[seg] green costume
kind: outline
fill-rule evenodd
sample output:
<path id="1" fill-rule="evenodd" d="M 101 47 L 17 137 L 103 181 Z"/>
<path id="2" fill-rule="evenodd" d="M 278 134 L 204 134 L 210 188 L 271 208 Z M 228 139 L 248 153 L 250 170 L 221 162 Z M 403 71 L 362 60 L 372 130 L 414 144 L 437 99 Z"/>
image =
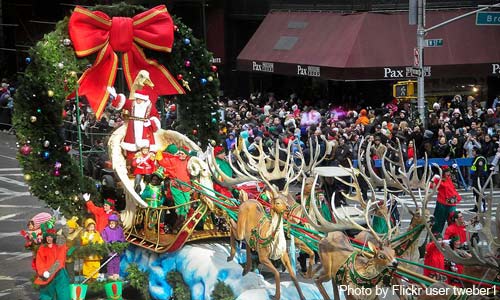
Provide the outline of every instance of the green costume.
<path id="1" fill-rule="evenodd" d="M 61 269 L 50 283 L 46 285 L 40 286 L 40 293 L 39 300 L 55 300 L 53 299 L 62 300 L 70 300 L 70 293 L 69 289 L 70 281 L 69 276 L 65 268 Z"/>
<path id="2" fill-rule="evenodd" d="M 378 216 L 374 215 L 376 216 L 373 216 L 372 224 L 374 231 L 381 234 L 385 234 L 388 233 L 388 227 L 385 218 Z"/>
<path id="3" fill-rule="evenodd" d="M 145 200 L 150 208 L 157 208 L 162 205 L 164 199 L 162 185 L 153 185 L 151 183 L 147 184 L 144 190 L 141 195 L 141 198 Z"/>
<path id="4" fill-rule="evenodd" d="M 176 210 L 177 215 L 180 216 L 187 216 L 189 208 L 189 205 L 183 205 L 181 204 L 187 204 L 190 200 L 190 194 L 188 190 L 188 192 L 184 192 L 181 190 L 171 185 L 170 188 L 174 201 L 175 205 L 177 206 L 182 205 L 182 206 L 178 207 Z"/>

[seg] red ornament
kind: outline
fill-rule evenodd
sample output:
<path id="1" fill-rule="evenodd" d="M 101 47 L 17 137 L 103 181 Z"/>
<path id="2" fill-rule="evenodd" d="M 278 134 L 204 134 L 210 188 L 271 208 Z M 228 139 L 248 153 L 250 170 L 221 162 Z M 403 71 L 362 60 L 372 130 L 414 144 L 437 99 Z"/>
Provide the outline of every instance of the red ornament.
<path id="1" fill-rule="evenodd" d="M 190 60 L 186 60 L 185 62 L 185 66 L 188 67 L 192 66 L 191 65 L 191 61 Z"/>
<path id="2" fill-rule="evenodd" d="M 174 30 L 174 31 L 178 32 L 179 30 L 177 25 L 175 25 L 173 26 Z"/>
<path id="3" fill-rule="evenodd" d="M 32 147 L 30 145 L 26 144 L 21 147 L 20 152 L 22 155 L 27 156 L 32 152 Z"/>
<path id="4" fill-rule="evenodd" d="M 69 152 L 71 150 L 71 146 L 69 145 L 65 145 L 63 148 L 63 149 L 65 152 Z"/>
<path id="5" fill-rule="evenodd" d="M 192 135 L 197 135 L 197 133 L 198 133 L 196 129 L 193 129 L 192 133 L 194 134 Z"/>
<path id="6" fill-rule="evenodd" d="M 181 81 L 182 79 L 183 81 L 183 75 L 182 74 L 178 74 L 177 76 L 177 80 Z"/>
<path id="7" fill-rule="evenodd" d="M 215 71 L 216 73 L 218 69 L 217 66 L 213 65 L 209 68 L 211 68 L 211 71 L 215 73 Z"/>
<path id="8" fill-rule="evenodd" d="M 58 177 L 59 175 L 60 177 L 60 170 L 59 169 L 55 169 L 54 172 L 54 176 Z"/>

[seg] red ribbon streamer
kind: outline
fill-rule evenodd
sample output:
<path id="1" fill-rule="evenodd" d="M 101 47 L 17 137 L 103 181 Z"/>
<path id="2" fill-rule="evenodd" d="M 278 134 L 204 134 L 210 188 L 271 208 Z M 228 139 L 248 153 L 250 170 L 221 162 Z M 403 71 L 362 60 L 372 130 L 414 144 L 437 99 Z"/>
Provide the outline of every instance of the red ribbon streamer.
<path id="1" fill-rule="evenodd" d="M 165 6 L 161 5 L 132 17 L 111 17 L 100 11 L 91 11 L 79 6 L 76 7 L 70 18 L 68 27 L 70 36 L 77 56 L 84 57 L 98 52 L 93 66 L 85 71 L 79 80 L 79 94 L 86 97 L 99 120 L 109 97 L 107 87 L 114 85 L 118 62 L 117 51 L 122 53 L 122 65 L 129 90 L 139 71 L 144 69 L 149 72 L 151 81 L 155 84 L 154 90 L 148 87 L 144 88 L 154 103 L 158 95 L 184 94 L 185 92 L 181 86 L 165 67 L 153 60 L 147 59 L 140 46 L 158 51 L 171 52 L 174 37 L 173 26 L 173 21 Z"/>

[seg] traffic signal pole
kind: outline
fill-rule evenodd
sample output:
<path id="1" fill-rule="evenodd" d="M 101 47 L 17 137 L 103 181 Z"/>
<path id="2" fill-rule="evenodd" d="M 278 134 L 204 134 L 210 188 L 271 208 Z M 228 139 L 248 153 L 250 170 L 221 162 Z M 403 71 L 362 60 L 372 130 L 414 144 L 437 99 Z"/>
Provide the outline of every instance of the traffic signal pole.
<path id="1" fill-rule="evenodd" d="M 448 20 L 433 26 L 425 30 L 425 8 L 426 0 L 418 0 L 417 33 L 418 64 L 419 69 L 421 70 L 417 80 L 418 84 L 417 102 L 417 106 L 421 122 L 425 129 L 427 129 L 427 117 L 425 113 L 425 95 L 424 80 L 425 76 L 424 67 L 424 58 L 425 36 L 428 32 L 463 18 L 491 8 L 500 7 L 500 3 L 495 4 L 491 5 L 480 5 L 481 8 L 464 14 Z"/>

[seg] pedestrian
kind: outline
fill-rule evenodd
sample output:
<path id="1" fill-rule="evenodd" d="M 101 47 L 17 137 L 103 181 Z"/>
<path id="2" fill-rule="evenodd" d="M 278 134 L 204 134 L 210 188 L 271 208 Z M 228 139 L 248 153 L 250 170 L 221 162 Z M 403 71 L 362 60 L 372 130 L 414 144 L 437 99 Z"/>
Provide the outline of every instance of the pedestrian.
<path id="1" fill-rule="evenodd" d="M 452 211 L 456 211 L 456 206 L 462 199 L 460 195 L 457 191 L 451 177 L 451 170 L 447 165 L 442 167 L 443 172 L 442 175 L 441 182 L 438 188 L 438 192 L 436 202 L 436 206 L 434 212 L 434 224 L 432 227 L 432 232 L 434 233 L 441 234 L 448 217 Z M 431 187 L 439 182 L 439 175 L 435 175 L 432 182 Z"/>

